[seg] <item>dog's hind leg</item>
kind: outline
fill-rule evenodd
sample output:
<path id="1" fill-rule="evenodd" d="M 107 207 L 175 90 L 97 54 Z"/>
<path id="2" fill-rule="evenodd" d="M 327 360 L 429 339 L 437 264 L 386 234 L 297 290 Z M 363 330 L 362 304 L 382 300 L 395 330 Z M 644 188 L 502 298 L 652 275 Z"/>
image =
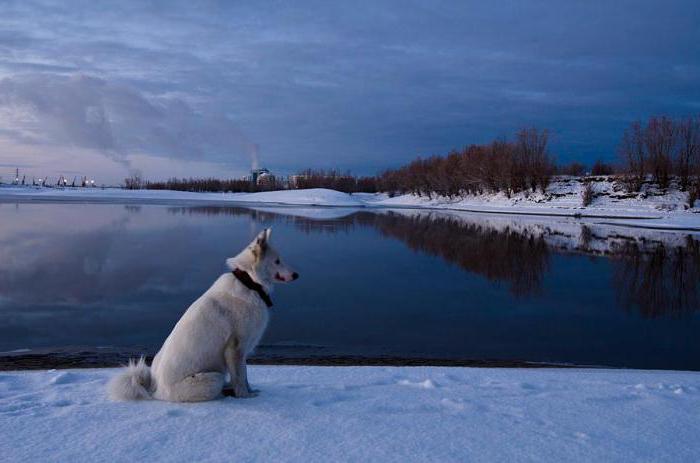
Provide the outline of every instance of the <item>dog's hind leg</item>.
<path id="1" fill-rule="evenodd" d="M 204 372 L 190 375 L 171 387 L 169 400 L 180 402 L 195 402 L 212 400 L 220 396 L 224 382 L 224 374 L 217 372 Z"/>

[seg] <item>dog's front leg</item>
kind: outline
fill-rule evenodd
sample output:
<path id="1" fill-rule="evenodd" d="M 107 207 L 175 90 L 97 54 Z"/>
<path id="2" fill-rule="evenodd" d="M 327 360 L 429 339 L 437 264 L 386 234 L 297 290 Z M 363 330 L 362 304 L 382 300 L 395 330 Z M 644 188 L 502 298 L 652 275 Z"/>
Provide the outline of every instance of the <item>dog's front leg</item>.
<path id="1" fill-rule="evenodd" d="M 247 398 L 256 396 L 258 392 L 250 390 L 247 378 L 247 369 L 245 355 L 240 348 L 240 344 L 236 339 L 234 342 L 228 343 L 225 350 L 225 359 L 231 378 L 233 393 L 236 398 Z"/>
<path id="2" fill-rule="evenodd" d="M 253 389 L 247 381 L 247 388 L 250 393 L 257 396 L 260 391 L 256 389 Z"/>

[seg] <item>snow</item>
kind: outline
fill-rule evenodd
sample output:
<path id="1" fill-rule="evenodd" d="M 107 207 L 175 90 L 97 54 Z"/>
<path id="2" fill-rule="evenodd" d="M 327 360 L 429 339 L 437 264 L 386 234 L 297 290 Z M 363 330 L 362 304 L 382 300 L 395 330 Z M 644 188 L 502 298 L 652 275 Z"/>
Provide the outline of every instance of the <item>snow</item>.
<path id="1" fill-rule="evenodd" d="M 677 222 L 689 222 L 691 227 L 700 228 L 700 215 L 697 210 L 686 210 L 687 193 L 672 189 L 663 194 L 652 185 L 645 184 L 640 194 L 630 195 L 618 184 L 609 177 L 598 177 L 591 183 L 595 194 L 593 202 L 587 207 L 582 207 L 581 194 L 583 184 L 578 178 L 566 177 L 556 177 L 544 193 L 520 192 L 509 197 L 502 193 L 486 193 L 450 199 L 442 197 L 429 198 L 412 195 L 402 195 L 391 198 L 387 197 L 375 199 L 370 204 L 388 207 L 422 207 L 480 212 L 501 213 L 514 213 L 526 215 L 544 215 L 607 218 L 650 219 Z"/>
<path id="2" fill-rule="evenodd" d="M 388 209 L 418 209 L 447 210 L 496 214 L 508 214 L 586 218 L 595 218 L 600 223 L 649 228 L 692 231 L 700 231 L 700 209 L 685 209 L 687 194 L 673 189 L 663 194 L 647 184 L 639 195 L 629 195 L 609 177 L 601 177 L 592 183 L 596 196 L 592 204 L 587 207 L 581 206 L 581 194 L 582 184 L 578 178 L 560 177 L 554 180 L 545 193 L 519 193 L 509 197 L 502 193 L 485 194 L 455 198 L 432 198 L 403 195 L 392 197 L 382 193 L 378 194 L 356 193 L 352 195 L 327 189 L 288 190 L 252 193 L 206 193 L 152 190 L 125 190 L 117 188 L 52 188 L 0 186 L 0 200 L 90 201 L 95 202 L 139 202 L 189 204 L 205 205 L 224 204 L 283 206 L 305 206 L 307 216 L 332 216 L 337 213 L 312 212 L 309 208 L 318 206 L 333 207 Z"/>
<path id="3" fill-rule="evenodd" d="M 250 193 L 225 193 L 189 192 L 162 190 L 128 190 L 117 188 L 66 188 L 12 187 L 5 186 L 0 189 L 0 199 L 32 199 L 55 200 L 122 201 L 189 202 L 212 204 L 223 203 L 266 204 L 311 206 L 362 207 L 363 203 L 351 195 L 333 190 L 323 189 L 290 190 Z"/>
<path id="4" fill-rule="evenodd" d="M 243 194 L 246 202 L 257 203 L 271 203 L 291 205 L 306 205 L 354 207 L 363 206 L 362 202 L 351 195 L 333 190 L 317 188 L 319 189 L 294 190 L 274 191 Z"/>
<path id="5" fill-rule="evenodd" d="M 178 404 L 153 401 L 117 403 L 106 399 L 105 384 L 115 369 L 71 370 L 0 373 L 0 448 L 3 461 L 295 461 L 638 461 L 696 461 L 700 448 L 697 432 L 700 426 L 700 373 L 690 372 L 581 369 L 494 369 L 431 367 L 333 367 L 251 366 L 250 382 L 262 392 L 254 400 L 226 398 L 206 403 Z"/>

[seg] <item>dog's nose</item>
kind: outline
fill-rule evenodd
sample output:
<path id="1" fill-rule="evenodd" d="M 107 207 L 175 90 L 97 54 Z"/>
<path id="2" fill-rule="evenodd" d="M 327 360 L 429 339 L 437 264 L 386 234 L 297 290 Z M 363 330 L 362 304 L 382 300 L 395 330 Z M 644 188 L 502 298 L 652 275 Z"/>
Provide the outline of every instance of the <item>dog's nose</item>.
<path id="1" fill-rule="evenodd" d="M 292 275 L 292 280 L 294 280 L 298 279 L 299 275 L 297 272 L 293 272 Z"/>

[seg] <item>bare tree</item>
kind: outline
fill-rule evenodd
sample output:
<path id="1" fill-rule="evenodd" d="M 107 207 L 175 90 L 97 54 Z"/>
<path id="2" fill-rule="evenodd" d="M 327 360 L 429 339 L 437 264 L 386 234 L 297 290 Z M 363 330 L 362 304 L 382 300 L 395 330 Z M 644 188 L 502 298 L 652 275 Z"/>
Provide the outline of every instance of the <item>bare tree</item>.
<path id="1" fill-rule="evenodd" d="M 144 184 L 143 180 L 140 175 L 136 174 L 132 174 L 131 176 L 124 179 L 124 189 L 135 190 L 143 188 Z"/>
<path id="2" fill-rule="evenodd" d="M 672 160 L 674 157 L 674 150 L 676 146 L 676 129 L 672 120 L 664 116 L 660 117 L 652 117 L 649 121 L 646 129 L 644 132 L 644 140 L 654 181 L 662 188 L 666 189 L 669 185 L 672 172 Z"/>
<path id="3" fill-rule="evenodd" d="M 593 165 L 591 171 L 591 175 L 595 176 L 612 175 L 614 172 L 614 167 L 609 164 L 604 163 L 602 160 L 598 159 Z"/>
<path id="4" fill-rule="evenodd" d="M 639 191 L 646 175 L 647 157 L 644 142 L 644 135 L 640 121 L 634 121 L 631 125 L 624 133 L 619 149 L 619 154 L 625 167 L 625 177 L 628 190 L 633 191 Z"/>
<path id="5" fill-rule="evenodd" d="M 460 195 L 502 191 L 509 195 L 525 190 L 538 188 L 545 190 L 555 170 L 555 166 L 547 151 L 547 131 L 531 128 L 520 131 L 515 141 L 497 140 L 487 145 L 470 145 L 458 151 L 452 151 L 446 156 L 433 156 L 427 159 L 417 159 L 405 166 L 382 173 L 377 180 L 377 188 L 388 192 L 392 195 L 398 193 L 410 193 L 431 198 L 435 196 L 456 197 Z"/>
<path id="6" fill-rule="evenodd" d="M 687 190 L 691 184 L 692 179 L 700 174 L 700 117 L 690 117 L 677 123 L 678 145 L 678 154 L 676 162 L 676 170 L 679 177 L 679 183 L 681 190 Z"/>
<path id="7" fill-rule="evenodd" d="M 700 174 L 700 117 L 691 117 L 678 121 L 665 117 L 651 117 L 644 128 L 639 122 L 635 122 L 625 131 L 620 145 L 619 152 L 625 171 L 628 189 L 632 191 L 638 191 L 650 172 L 654 181 L 663 189 L 669 187 L 673 175 L 677 176 L 681 190 L 688 190 L 697 181 Z"/>
<path id="8" fill-rule="evenodd" d="M 584 175 L 586 170 L 585 166 L 583 164 L 576 162 L 571 163 L 560 167 L 559 172 L 560 174 L 565 175 L 579 177 Z"/>
<path id="9" fill-rule="evenodd" d="M 541 131 L 535 128 L 527 128 L 519 131 L 516 137 L 516 161 L 519 165 L 519 169 L 522 175 L 526 178 L 527 186 L 534 192 L 538 186 L 544 192 L 550 180 L 553 169 L 553 164 L 547 152 L 548 133 L 546 129 Z"/>

